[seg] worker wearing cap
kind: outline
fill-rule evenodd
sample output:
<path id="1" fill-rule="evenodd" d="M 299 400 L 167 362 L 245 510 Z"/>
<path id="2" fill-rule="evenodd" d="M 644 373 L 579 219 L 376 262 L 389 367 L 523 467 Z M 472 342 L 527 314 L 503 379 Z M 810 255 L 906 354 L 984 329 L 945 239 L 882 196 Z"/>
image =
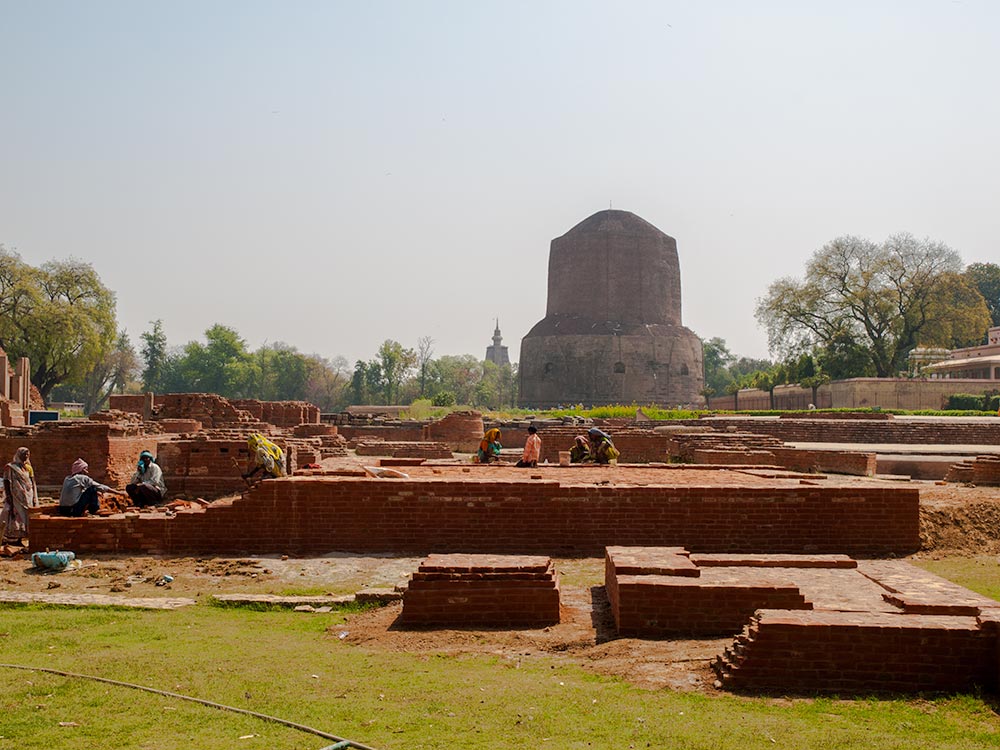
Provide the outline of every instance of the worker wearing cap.
<path id="1" fill-rule="evenodd" d="M 156 463 L 151 452 L 144 450 L 140 454 L 136 470 L 130 482 L 126 487 L 126 492 L 134 505 L 141 508 L 162 503 L 167 491 L 163 478 L 162 470 Z"/>
<path id="2" fill-rule="evenodd" d="M 116 492 L 112 488 L 96 482 L 88 475 L 89 465 L 83 459 L 79 458 L 72 465 L 70 475 L 65 478 L 61 490 L 59 506 L 59 514 L 63 516 L 79 517 L 88 512 L 95 515 L 100 508 L 99 499 L 99 492 Z"/>

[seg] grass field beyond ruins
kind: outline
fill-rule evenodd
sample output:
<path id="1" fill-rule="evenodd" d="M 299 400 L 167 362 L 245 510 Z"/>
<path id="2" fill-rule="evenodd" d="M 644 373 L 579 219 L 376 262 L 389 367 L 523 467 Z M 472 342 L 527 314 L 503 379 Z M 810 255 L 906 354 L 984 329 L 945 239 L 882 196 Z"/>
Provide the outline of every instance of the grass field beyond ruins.
<path id="1" fill-rule="evenodd" d="M 751 698 L 725 694 L 641 689 L 615 678 L 600 676 L 554 656 L 432 656 L 365 649 L 342 640 L 346 616 L 223 608 L 202 604 L 176 611 L 4 607 L 0 628 L 0 662 L 45 667 L 136 683 L 281 717 L 385 750 L 408 748 L 706 748 L 979 748 L 1000 747 L 1000 722 L 993 703 L 971 695 L 907 699 Z M 257 719 L 131 689 L 49 674 L 0 668 L 0 748 L 214 748 L 323 748 L 331 741 Z M 1000 566 L 995 558 L 948 558 L 920 563 L 982 593 L 994 594 Z"/>

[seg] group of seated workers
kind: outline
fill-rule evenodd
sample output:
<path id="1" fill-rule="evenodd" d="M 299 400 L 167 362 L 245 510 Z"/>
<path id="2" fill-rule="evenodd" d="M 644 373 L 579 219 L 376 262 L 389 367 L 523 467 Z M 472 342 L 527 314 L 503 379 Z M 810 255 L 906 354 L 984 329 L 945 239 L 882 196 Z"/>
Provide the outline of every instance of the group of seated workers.
<path id="1" fill-rule="evenodd" d="M 595 427 L 589 430 L 587 435 L 577 436 L 570 451 L 570 463 L 585 463 L 608 464 L 618 459 L 620 453 L 614 445 L 610 435 Z M 481 441 L 474 460 L 479 463 L 494 463 L 499 460 L 502 447 L 501 442 L 501 431 L 498 427 L 487 430 Z M 529 426 L 528 436 L 522 458 L 517 463 L 517 467 L 533 467 L 537 465 L 541 450 L 541 441 L 534 426 Z"/>
<path id="2" fill-rule="evenodd" d="M 135 506 L 140 508 L 162 504 L 167 494 L 162 471 L 151 452 L 146 449 L 140 453 L 136 469 L 124 493 L 93 480 L 89 475 L 89 465 L 80 457 L 71 466 L 70 473 L 63 481 L 58 512 L 62 516 L 79 517 L 87 513 L 96 514 L 100 508 L 100 493 L 127 495 Z M 261 472 L 262 479 L 286 476 L 285 456 L 281 448 L 259 433 L 253 433 L 248 438 L 248 470 L 241 475 L 246 480 Z M 26 456 L 28 449 L 23 449 Z"/>

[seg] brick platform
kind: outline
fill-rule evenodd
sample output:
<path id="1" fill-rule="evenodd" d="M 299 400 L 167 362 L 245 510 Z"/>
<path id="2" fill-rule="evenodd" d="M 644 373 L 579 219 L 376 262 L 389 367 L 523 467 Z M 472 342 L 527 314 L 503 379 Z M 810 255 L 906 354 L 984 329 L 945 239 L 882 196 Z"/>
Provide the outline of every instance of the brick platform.
<path id="1" fill-rule="evenodd" d="M 997 687 L 1000 670 L 1000 603 L 901 561 L 885 560 L 855 561 L 844 556 L 740 555 L 687 554 L 675 548 L 637 549 L 613 547 L 606 553 L 606 587 L 618 631 L 621 636 L 653 638 L 741 633 L 714 664 L 721 686 L 735 690 L 852 693 L 879 691 L 965 690 Z"/>
<path id="2" fill-rule="evenodd" d="M 796 585 L 786 578 L 756 570 L 749 573 L 736 569 L 714 567 L 699 569 L 688 557 L 686 551 L 675 548 L 643 548 L 609 547 L 606 552 L 606 588 L 619 635 L 631 637 L 703 636 L 737 633 L 756 610 L 762 608 L 809 609 L 812 605 L 806 602 Z"/>
<path id="3" fill-rule="evenodd" d="M 33 520 L 31 542 L 38 548 L 175 554 L 254 553 L 322 554 L 331 551 L 432 553 L 457 550 L 497 554 L 602 555 L 606 546 L 682 546 L 695 552 L 788 553 L 833 553 L 857 555 L 907 554 L 919 548 L 918 489 L 905 485 L 816 479 L 805 485 L 797 478 L 770 478 L 720 469 L 714 470 L 601 467 L 517 469 L 510 467 L 407 466 L 408 480 L 311 475 L 262 482 L 240 499 L 214 504 L 204 512 L 182 511 L 168 519 L 110 517 L 75 519 L 41 516 Z M 234 443 L 229 454 L 213 454 L 219 472 L 236 471 L 228 456 L 246 444 Z"/>
<path id="4" fill-rule="evenodd" d="M 724 687 L 735 690 L 854 694 L 875 691 L 913 692 L 924 691 L 967 691 L 977 687 L 994 688 L 997 681 L 997 636 L 981 627 L 976 617 L 828 611 L 799 612 L 762 610 L 714 665 Z"/>
<path id="5" fill-rule="evenodd" d="M 414 574 L 404 595 L 400 622 L 408 626 L 496 627 L 501 626 L 542 627 L 559 622 L 559 587 L 558 576 L 549 558 L 536 556 L 507 556 L 460 554 L 428 556 Z"/>

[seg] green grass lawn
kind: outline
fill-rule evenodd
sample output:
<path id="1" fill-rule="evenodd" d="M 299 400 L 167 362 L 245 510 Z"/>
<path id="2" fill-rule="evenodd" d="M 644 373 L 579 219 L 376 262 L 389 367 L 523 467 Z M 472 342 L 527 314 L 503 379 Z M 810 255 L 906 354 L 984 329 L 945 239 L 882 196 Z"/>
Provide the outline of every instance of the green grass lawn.
<path id="1" fill-rule="evenodd" d="M 377 652 L 350 645 L 337 637 L 342 616 L 224 608 L 204 604 L 172 612 L 13 606 L 0 609 L 0 662 L 46 667 L 142 684 L 284 718 L 386 750 L 425 748 L 674 748 L 716 750 L 755 748 L 900 748 L 1000 748 L 1000 719 L 988 701 L 976 696 L 859 700 L 759 698 L 640 689 L 620 680 L 596 675 L 553 657 L 453 657 Z M 260 720 L 122 687 L 42 673 L 0 668 L 0 749 L 45 748 L 134 748 L 291 749 L 324 748 L 332 741 Z M 986 594 L 995 589 L 999 564 L 972 564 L 969 574 L 952 575 L 945 560 L 919 563 Z"/>

